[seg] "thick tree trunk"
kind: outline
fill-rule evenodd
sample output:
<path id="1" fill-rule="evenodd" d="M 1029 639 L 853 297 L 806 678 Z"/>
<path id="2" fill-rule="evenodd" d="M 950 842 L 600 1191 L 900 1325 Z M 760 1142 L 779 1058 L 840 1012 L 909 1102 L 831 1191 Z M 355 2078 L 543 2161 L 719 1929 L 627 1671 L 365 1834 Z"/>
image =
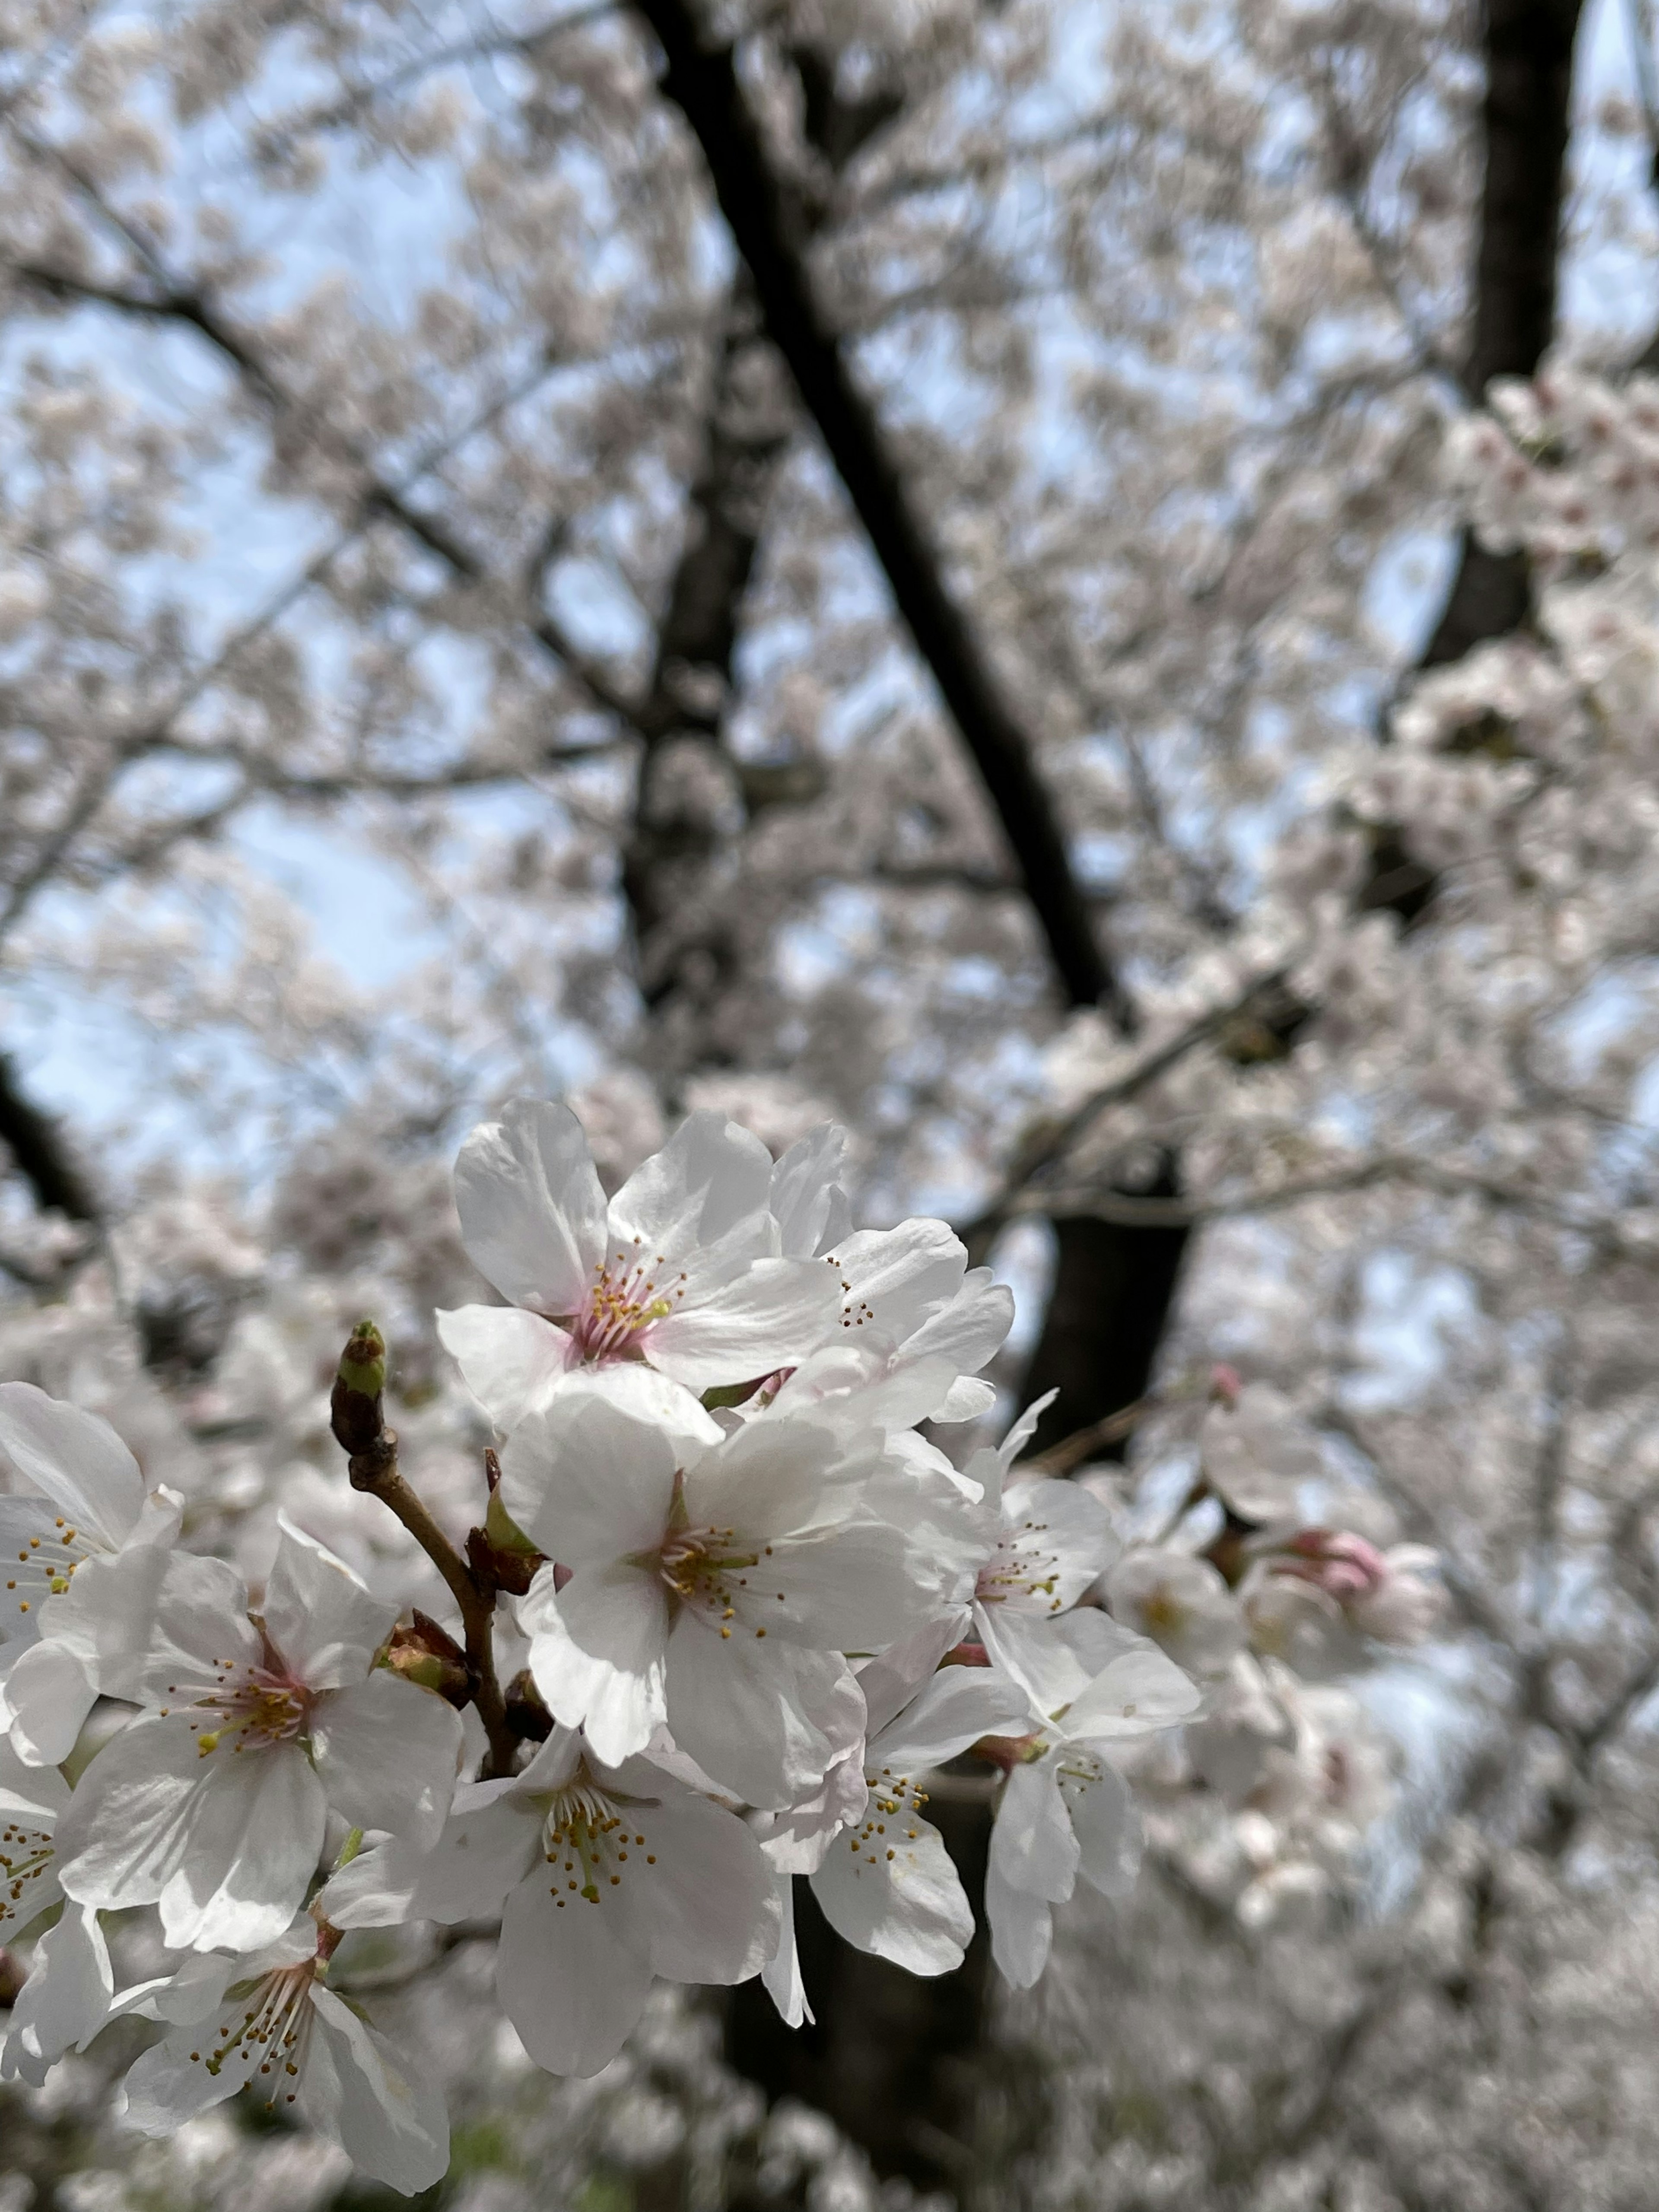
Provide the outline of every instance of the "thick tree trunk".
<path id="1" fill-rule="evenodd" d="M 56 1120 L 34 1105 L 21 1088 L 11 1061 L 0 1054 L 0 1143 L 16 1172 L 29 1184 L 41 1209 L 59 1211 L 72 1220 L 92 1224 L 100 1218 L 100 1211 L 93 1189 Z"/>

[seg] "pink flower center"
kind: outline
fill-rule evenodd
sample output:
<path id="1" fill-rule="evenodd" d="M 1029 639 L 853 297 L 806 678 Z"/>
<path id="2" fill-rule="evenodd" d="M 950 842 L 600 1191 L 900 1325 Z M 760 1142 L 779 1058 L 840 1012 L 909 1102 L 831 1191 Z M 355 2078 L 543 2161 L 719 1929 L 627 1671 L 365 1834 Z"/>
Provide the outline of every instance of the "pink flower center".
<path id="1" fill-rule="evenodd" d="M 189 1723 L 198 1735 L 198 1755 L 209 1756 L 228 1740 L 232 1751 L 259 1750 L 299 1737 L 308 1726 L 315 1694 L 273 1654 L 268 1664 L 239 1668 L 234 1662 L 216 1662 L 224 1671 L 220 1680 L 191 1692 L 190 1686 L 169 1686 L 169 1694 L 187 1696 L 191 1711 L 203 1717 Z"/>
<path id="2" fill-rule="evenodd" d="M 593 1283 L 583 1307 L 566 1322 L 575 1359 L 585 1363 L 643 1357 L 640 1340 L 650 1325 L 669 1316 L 684 1294 L 685 1273 L 670 1278 L 665 1256 L 659 1254 L 650 1262 L 619 1251 L 595 1267 Z"/>

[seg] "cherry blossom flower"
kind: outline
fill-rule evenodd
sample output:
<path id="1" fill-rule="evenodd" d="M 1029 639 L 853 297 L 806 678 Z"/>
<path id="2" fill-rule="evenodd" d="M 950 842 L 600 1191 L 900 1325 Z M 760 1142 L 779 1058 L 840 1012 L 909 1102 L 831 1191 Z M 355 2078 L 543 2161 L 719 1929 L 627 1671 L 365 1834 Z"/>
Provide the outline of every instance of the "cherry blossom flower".
<path id="1" fill-rule="evenodd" d="M 1028 1698 L 1022 1687 L 995 1668 L 951 1666 L 933 1673 L 939 1635 L 931 1629 L 861 1669 L 859 1680 L 868 1710 L 870 1733 L 861 1762 L 868 1799 L 857 1814 L 830 1840 L 810 1878 L 812 1892 L 830 1923 L 851 1944 L 920 1975 L 940 1974 L 960 1964 L 974 1928 L 973 1913 L 944 1841 L 924 1814 L 927 1774 L 981 1739 L 1018 1725 L 1028 1714 Z"/>
<path id="2" fill-rule="evenodd" d="M 438 1698 L 374 1663 L 394 1617 L 335 1556 L 286 1522 L 258 1621 L 249 1620 L 246 1585 L 224 1562 L 177 1554 L 169 1563 L 147 1631 L 137 1686 L 147 1711 L 96 1755 L 77 1789 L 59 1830 L 60 1880 L 77 1902 L 107 1909 L 156 1901 L 169 1948 L 253 1949 L 288 1928 L 316 1865 L 331 1805 L 352 1823 L 436 1839 L 448 1808 L 462 1740 L 459 1717 Z"/>
<path id="3" fill-rule="evenodd" d="M 808 1792 L 863 1729 L 863 1699 L 842 1652 L 884 1649 L 950 1601 L 932 1550 L 868 1509 L 867 1492 L 884 1465 L 882 1436 L 777 1413 L 758 1417 L 699 1446 L 685 1431 L 677 1440 L 598 1382 L 568 1389 L 515 1431 L 502 1453 L 502 1495 L 515 1522 L 544 1552 L 573 1571 L 562 1589 L 552 1566 L 542 1569 L 520 1608 L 537 1685 L 556 1719 L 586 1728 L 597 1755 L 612 1763 L 643 1750 L 659 1725 L 720 1785 L 757 1807 L 784 1807 Z"/>
<path id="4" fill-rule="evenodd" d="M 744 1821 L 645 1759 L 602 1763 L 578 1732 L 558 1727 L 518 1777 L 463 1787 L 441 1844 L 420 1868 L 409 1894 L 408 1916 L 449 1923 L 501 1912 L 496 1981 L 501 2003 L 532 2059 L 553 2073 L 588 2076 L 607 2066 L 641 2015 L 653 1978 L 729 1985 L 756 1974 L 776 1949 L 780 1912 L 768 1863 Z M 370 1884 L 362 1877 L 350 1887 L 361 1900 Z"/>
<path id="5" fill-rule="evenodd" d="M 1178 1724 L 1195 1713 L 1201 1701 L 1196 1687 L 1157 1646 L 1093 1610 L 1069 1614 L 1009 1644 L 994 1619 L 986 1624 L 987 1650 L 1027 1692 L 1029 1729 L 1003 1747 L 1007 1776 L 993 1830 L 986 1893 L 994 1960 L 1015 1987 L 1031 1987 L 1044 1970 L 1052 1936 L 1052 1905 L 1071 1898 L 1079 1874 L 1105 1896 L 1121 1895 L 1133 1881 L 1140 1850 L 1139 1824 L 1128 1787 L 1111 1758 L 1125 1743 Z"/>
<path id="6" fill-rule="evenodd" d="M 1184 1671 L 1203 1678 L 1224 1674 L 1245 1642 L 1246 1625 L 1237 1601 L 1218 1571 L 1207 1561 L 1174 1547 L 1149 1546 L 1130 1551 L 1108 1572 L 1104 1592 L 1112 1616 L 1159 1644 Z"/>
<path id="7" fill-rule="evenodd" d="M 779 1229 L 769 1207 L 774 1164 L 760 1140 L 714 1112 L 693 1113 L 607 1203 L 581 1127 L 567 1106 L 520 1099 L 508 1104 L 501 1121 L 476 1128 L 462 1147 L 456 1170 L 457 1201 L 468 1254 L 509 1304 L 506 1308 L 466 1307 L 440 1315 L 440 1333 L 474 1392 L 501 1428 L 509 1429 L 568 1373 L 620 1361 L 639 1362 L 696 1392 L 756 1381 L 799 1361 L 834 1327 L 842 1293 L 822 1261 L 781 1255 Z"/>
<path id="8" fill-rule="evenodd" d="M 55 1764 L 66 1758 L 98 1694 L 129 1695 L 118 1665 L 105 1676 L 85 1642 L 42 1635 L 79 1573 L 95 1564 L 105 1587 L 112 1574 L 152 1588 L 179 1528 L 183 1500 L 165 1486 L 146 1494 L 143 1474 L 129 1449 L 106 1421 L 21 1382 L 0 1385 L 0 1455 L 14 1466 L 30 1494 L 0 1497 L 0 1632 L 21 1648 L 0 1659 L 0 1731 L 9 1730 L 15 1749 L 34 1764 Z"/>
<path id="9" fill-rule="evenodd" d="M 338 2142 L 364 2173 L 408 2196 L 441 2181 L 449 2163 L 448 2127 L 442 2096 L 433 2088 L 429 2069 L 393 2046 L 326 1978 L 338 1933 L 301 1914 L 283 1936 L 250 1956 L 198 1955 L 169 1976 L 137 1985 L 115 2002 L 115 2012 L 165 2021 L 172 2032 L 141 2056 L 125 2076 L 126 2119 L 140 2133 L 164 2136 L 245 2087 L 272 2112 L 296 2112 L 311 2128 Z"/>
<path id="10" fill-rule="evenodd" d="M 26 1929 L 33 1919 L 58 1902 L 63 1894 L 58 1876 L 55 1832 L 70 1797 L 69 1785 L 53 1768 L 27 1765 L 4 1741 L 0 1739 L 0 1937 L 8 1937 Z"/>

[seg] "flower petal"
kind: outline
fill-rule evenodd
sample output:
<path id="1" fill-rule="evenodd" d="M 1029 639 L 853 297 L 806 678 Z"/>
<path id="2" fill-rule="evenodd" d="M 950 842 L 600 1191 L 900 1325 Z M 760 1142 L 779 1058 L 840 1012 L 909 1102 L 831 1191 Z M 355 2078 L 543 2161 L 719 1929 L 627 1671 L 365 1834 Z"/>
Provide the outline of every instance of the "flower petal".
<path id="1" fill-rule="evenodd" d="M 0 1385 L 0 1457 L 9 1459 L 25 1491 L 50 1499 L 70 1524 L 93 1537 L 104 1550 L 117 1551 L 132 1532 L 143 1505 L 144 1483 L 136 1459 L 107 1422 L 74 1406 L 55 1400 L 32 1384 L 16 1382 Z"/>
<path id="2" fill-rule="evenodd" d="M 374 1598 L 365 1585 L 343 1561 L 279 1513 L 280 1540 L 276 1560 L 267 1580 L 261 1612 L 268 1632 L 277 1650 L 311 1689 L 325 1692 L 362 1680 L 397 1617 L 397 1608 Z"/>
<path id="3" fill-rule="evenodd" d="M 785 2025 L 793 2029 L 813 2022 L 815 2017 L 805 1993 L 796 1943 L 793 1907 L 793 1876 L 781 1869 L 774 1873 L 775 1889 L 781 1911 L 779 1938 L 772 1958 L 760 1977 Z"/>
<path id="4" fill-rule="evenodd" d="M 1202 1694 L 1189 1677 L 1151 1640 L 1136 1638 L 1133 1648 L 1116 1656 L 1077 1696 L 1065 1717 L 1064 1728 L 1067 1738 L 1090 1741 L 1111 1741 L 1143 1735 L 1176 1724 L 1196 1713 Z"/>
<path id="5" fill-rule="evenodd" d="M 37 1942 L 27 1983 L 13 2003 L 9 2029 L 0 2053 L 0 2078 L 19 2078 L 39 2088 L 48 2069 L 71 2046 L 84 2047 L 101 2028 L 108 2016 L 113 1982 L 109 1955 L 94 1913 L 73 1907 Z"/>
<path id="6" fill-rule="evenodd" d="M 329 1990 L 319 1985 L 313 1990 L 313 2027 L 299 2087 L 299 2106 L 307 2120 L 338 2142 L 362 2172 L 406 2197 L 441 2181 L 450 2162 L 447 2113 L 428 2067 L 417 2067 Z"/>
<path id="7" fill-rule="evenodd" d="M 1081 1853 L 1062 1796 L 1054 1754 L 1035 1763 L 1015 1767 L 1009 1776 L 996 1813 L 990 1845 L 990 1863 L 1008 1886 L 1053 1902 L 1063 1901 L 1072 1895 Z"/>
<path id="8" fill-rule="evenodd" d="M 828 1121 L 815 1127 L 781 1154 L 772 1171 L 768 1204 L 778 1227 L 781 1252 L 787 1257 L 807 1259 L 825 1252 L 836 1237 L 848 1234 L 846 1196 L 840 1182 L 846 1170 L 847 1131 Z"/>
<path id="9" fill-rule="evenodd" d="M 648 1326 L 641 1339 L 647 1358 L 660 1371 L 696 1392 L 755 1379 L 797 1364 L 836 1327 L 841 1292 L 831 1271 L 821 1261 L 761 1258 L 737 1278 L 705 1289 L 696 1284 L 672 1315 Z"/>
<path id="10" fill-rule="evenodd" d="M 49 1638 L 25 1649 L 9 1674 L 0 1697 L 0 1724 L 9 1719 L 9 1741 L 18 1755 L 28 1765 L 55 1766 L 68 1758 L 99 1693 L 79 1654 L 68 1644 Z"/>
<path id="11" fill-rule="evenodd" d="M 629 1795 L 648 1793 L 654 1780 L 659 1802 L 628 1808 L 627 1818 L 637 1823 L 654 1865 L 634 1854 L 619 1886 L 638 1885 L 654 1972 L 678 1981 L 728 1985 L 759 1972 L 775 1949 L 778 1920 L 771 1871 L 750 1832 L 736 1815 L 689 1791 L 669 1786 L 643 1762 L 629 1762 L 617 1779 Z"/>
<path id="12" fill-rule="evenodd" d="M 611 1765 L 643 1750 L 666 1715 L 665 1674 L 668 1626 L 666 1594 L 653 1569 L 619 1561 L 608 1565 L 579 1568 L 563 1591 L 554 1594 L 551 1570 L 542 1570 L 520 1609 L 520 1620 L 531 1635 L 530 1667 L 535 1682 L 555 1718 L 571 1727 L 583 1726 L 597 1758 Z"/>
<path id="13" fill-rule="evenodd" d="M 609 1221 L 613 1237 L 625 1244 L 634 1239 L 671 1261 L 680 1261 L 690 1249 L 714 1245 L 741 1223 L 754 1222 L 757 1254 L 764 1249 L 763 1226 L 774 1170 L 770 1153 L 757 1137 L 718 1112 L 704 1109 L 689 1115 L 663 1147 L 636 1168 L 610 1203 Z"/>
<path id="14" fill-rule="evenodd" d="M 804 1650 L 779 1641 L 758 1642 L 752 1635 L 724 1638 L 699 1619 L 684 1614 L 670 1636 L 665 1717 L 674 1739 L 711 1777 L 746 1802 L 761 1809 L 781 1808 L 811 1794 L 840 1751 L 862 1733 L 866 1709 L 855 1678 L 839 1653 Z"/>
<path id="15" fill-rule="evenodd" d="M 472 1130 L 461 1148 L 455 1171 L 456 1199 L 465 1249 L 480 1272 L 509 1302 L 554 1317 L 580 1310 L 606 1249 L 606 1204 L 584 1133 L 567 1106 L 520 1098 L 509 1102 L 500 1121 Z"/>
<path id="16" fill-rule="evenodd" d="M 642 2013 L 653 1982 L 646 1929 L 616 1902 L 621 1893 L 602 1893 L 597 1905 L 576 1895 L 567 1905 L 553 1895 L 540 1870 L 508 1895 L 503 1913 L 497 1968 L 499 1998 L 532 2059 L 552 2073 L 587 2077 L 601 2071 L 617 2054 Z"/>
<path id="17" fill-rule="evenodd" d="M 410 1917 L 451 1924 L 500 1912 L 504 1898 L 542 1862 L 544 1811 L 520 1793 L 524 1778 L 464 1786 L 439 1844 L 424 1858 L 411 1896 Z"/>
<path id="18" fill-rule="evenodd" d="M 548 1555 L 574 1568 L 659 1548 L 672 1502 L 677 1459 L 676 1439 L 650 1418 L 648 1408 L 618 1401 L 617 1391 L 602 1378 L 574 1377 L 544 1407 L 529 1414 L 502 1448 L 501 1499 L 516 1525 Z"/>
<path id="19" fill-rule="evenodd" d="M 945 1972 L 960 1965 L 974 1929 L 973 1916 L 955 1867 L 937 1830 L 917 1814 L 878 1823 L 873 1802 L 862 1826 L 836 1839 L 819 1869 L 810 1877 L 814 1895 L 834 1929 L 855 1948 L 889 1960 L 913 1973 L 926 1976 Z"/>
<path id="20" fill-rule="evenodd" d="M 380 1668 L 362 1680 L 319 1698 L 310 1724 L 309 1742 L 315 1769 L 331 1804 L 354 1826 L 384 1831 L 428 1846 L 437 1842 L 451 1808 L 462 1746 L 460 1714 L 436 1694 Z"/>
<path id="21" fill-rule="evenodd" d="M 252 1949 L 285 1931 L 304 1895 L 321 1850 L 326 1813 L 324 1794 L 297 1741 L 238 1756 L 224 1747 L 204 1759 L 185 1716 L 140 1718 L 105 1747 L 88 1767 L 58 1826 L 59 1877 L 77 1902 L 106 1909 L 157 1902 L 168 1948 Z"/>
<path id="22" fill-rule="evenodd" d="M 994 1863 L 988 1871 L 985 1892 L 986 1912 L 991 1932 L 993 1960 L 1006 1979 L 1016 1989 L 1030 1988 L 1040 1979 L 1048 1960 L 1052 1938 L 1052 1908 L 1047 1901 L 1008 1886 Z"/>
<path id="23" fill-rule="evenodd" d="M 1074 1751 L 1061 1759 L 1061 1792 L 1080 1849 L 1079 1872 L 1098 1892 L 1112 1899 L 1125 1896 L 1133 1888 L 1142 1854 L 1143 1835 L 1139 1813 L 1126 1780 L 1106 1759 L 1079 1756 Z"/>
<path id="24" fill-rule="evenodd" d="M 537 1313 L 519 1307 L 472 1305 L 436 1313 L 439 1338 L 459 1367 L 465 1383 L 500 1431 L 510 1431 L 556 1388 L 566 1373 L 569 1340 L 566 1332 Z"/>
<path id="25" fill-rule="evenodd" d="M 997 1669 L 953 1666 L 933 1676 L 908 1706 L 870 1741 L 866 1762 L 872 1767 L 879 1764 L 915 1773 L 942 1765 L 984 1735 L 1018 1732 L 1029 1724 L 1029 1698 L 1020 1686 Z"/>

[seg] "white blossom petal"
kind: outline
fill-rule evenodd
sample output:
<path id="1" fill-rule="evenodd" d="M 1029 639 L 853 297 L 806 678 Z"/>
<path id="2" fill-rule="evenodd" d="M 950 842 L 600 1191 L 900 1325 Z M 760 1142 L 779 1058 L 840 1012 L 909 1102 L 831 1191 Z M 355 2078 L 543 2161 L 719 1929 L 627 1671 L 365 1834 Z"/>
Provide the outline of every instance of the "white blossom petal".
<path id="1" fill-rule="evenodd" d="M 973 1916 L 954 1864 L 937 1830 L 915 1813 L 882 1820 L 873 1796 L 863 1825 L 836 1839 L 819 1869 L 810 1877 L 814 1894 L 833 1928 L 855 1948 L 887 1960 L 915 1974 L 931 1977 L 959 1966 L 973 1932 Z"/>
<path id="2" fill-rule="evenodd" d="M 576 1895 L 567 1905 L 556 1899 L 540 1870 L 510 1893 L 504 1908 L 497 1966 L 499 1998 L 532 2059 L 551 2073 L 586 2077 L 600 2072 L 617 2054 L 642 2013 L 653 1981 L 647 1928 L 605 1893 L 596 1904 Z"/>
<path id="3" fill-rule="evenodd" d="M 31 1383 L 15 1382 L 0 1385 L 0 1456 L 10 1461 L 25 1491 L 51 1501 L 69 1523 L 90 1534 L 100 1548 L 114 1553 L 128 1540 L 138 1520 L 144 1499 L 144 1481 L 134 1456 L 107 1422 L 78 1407 L 53 1399 Z"/>
<path id="4" fill-rule="evenodd" d="M 108 2016 L 114 1984 L 108 1952 L 94 1913 L 72 1907 L 36 1944 L 27 1979 L 13 2004 L 9 2026 L 0 2055 L 0 2079 L 20 2079 L 40 2088 L 51 2066 L 70 2047 L 83 2047 L 100 2032 Z"/>
<path id="5" fill-rule="evenodd" d="M 261 1613 L 271 1640 L 291 1669 L 313 1690 L 329 1691 L 362 1680 L 397 1617 L 397 1607 L 375 1599 L 352 1570 L 328 1549 L 279 1514 L 280 1538 L 276 1557 L 266 1583 Z"/>
<path id="6" fill-rule="evenodd" d="M 521 1608 L 520 1618 L 531 1636 L 530 1668 L 538 1687 L 555 1717 L 569 1727 L 584 1726 L 597 1756 L 611 1765 L 644 1750 L 654 1729 L 667 1717 L 665 1686 L 669 1630 L 666 1592 L 651 1568 L 618 1561 L 610 1565 L 579 1568 L 562 1592 L 553 1593 L 551 1570 L 543 1570 Z"/>
<path id="7" fill-rule="evenodd" d="M 570 1347 L 568 1334 L 538 1314 L 520 1307 L 471 1305 L 438 1312 L 435 1317 L 440 1340 L 457 1363 L 466 1384 L 500 1431 L 509 1432 L 560 1383 L 568 1371 Z"/>
<path id="8" fill-rule="evenodd" d="M 461 1147 L 455 1171 L 456 1200 L 465 1249 L 480 1272 L 511 1303 L 554 1317 L 579 1310 L 606 1251 L 606 1203 L 581 1126 L 568 1106 L 520 1098 L 509 1102 L 501 1121 L 475 1127 Z"/>
<path id="9" fill-rule="evenodd" d="M 997 1809 L 990 1844 L 990 1863 L 1010 1887 L 1056 1903 L 1072 1895 L 1081 1851 L 1065 1807 L 1054 1755 L 1034 1763 L 1018 1765 L 1010 1773 Z"/>
<path id="10" fill-rule="evenodd" d="M 761 1808 L 784 1807 L 811 1793 L 848 1740 L 862 1734 L 865 1705 L 854 1676 L 838 1653 L 808 1650 L 780 1642 L 758 1643 L 752 1636 L 722 1638 L 702 1620 L 684 1615 L 670 1636 L 665 1718 L 672 1735 L 709 1774 L 747 1803 Z"/>
<path id="11" fill-rule="evenodd" d="M 325 1796 L 300 1743 L 289 1741 L 241 1756 L 225 1747 L 204 1759 L 186 1717 L 147 1717 L 131 1724 L 100 1752 L 82 1778 L 58 1826 L 59 1878 L 76 1902 L 107 1909 L 159 1902 L 164 1937 L 170 1948 L 250 1949 L 274 1939 L 292 1920 L 318 1862 L 325 1822 Z"/>
<path id="12" fill-rule="evenodd" d="M 299 2108 L 311 2124 L 339 2142 L 362 2172 L 406 2197 L 431 2187 L 442 2179 L 449 2164 L 449 2130 L 444 2103 L 426 2068 L 418 2069 L 329 1989 L 319 1985 L 310 1997 L 315 2017 L 299 2090 Z"/>
<path id="13" fill-rule="evenodd" d="M 988 1871 L 985 1891 L 986 1912 L 990 1929 L 993 1960 L 1005 1978 L 1015 1989 L 1030 1989 L 1041 1978 L 1048 1960 L 1052 1938 L 1052 1907 L 1046 1900 L 1011 1887 L 993 1863 Z"/>
<path id="14" fill-rule="evenodd" d="M 436 1694 L 380 1668 L 359 1682 L 319 1698 L 308 1734 L 315 1770 L 331 1803 L 353 1826 L 389 1832 L 418 1844 L 435 1844 L 450 1809 L 462 1746 L 461 1716 Z"/>

